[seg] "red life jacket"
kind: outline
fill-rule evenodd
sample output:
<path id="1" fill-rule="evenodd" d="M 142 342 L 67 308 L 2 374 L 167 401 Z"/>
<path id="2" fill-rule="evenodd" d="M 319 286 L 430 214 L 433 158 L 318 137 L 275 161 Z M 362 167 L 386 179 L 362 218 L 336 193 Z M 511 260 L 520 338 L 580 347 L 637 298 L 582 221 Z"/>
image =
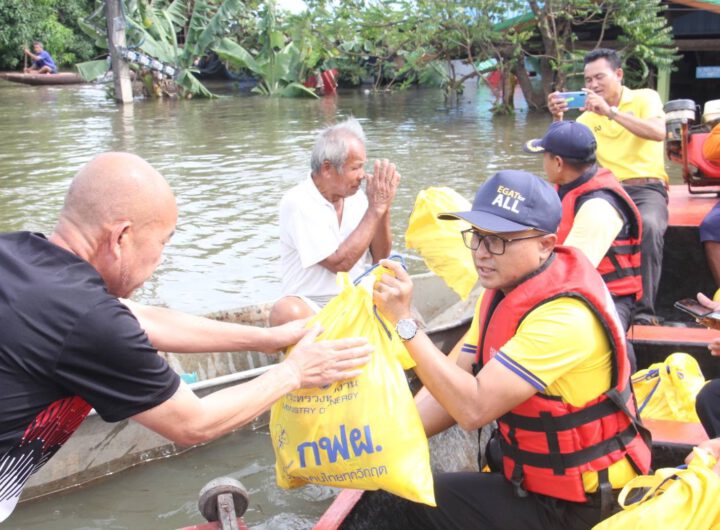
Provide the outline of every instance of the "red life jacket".
<path id="1" fill-rule="evenodd" d="M 598 265 L 597 269 L 613 295 L 618 296 L 635 295 L 636 301 L 642 297 L 641 257 L 641 245 L 642 223 L 640 214 L 632 199 L 628 195 L 611 172 L 604 168 L 600 168 L 595 175 L 586 182 L 569 191 L 562 199 L 562 216 L 558 231 L 558 244 L 563 244 L 573 225 L 576 212 L 576 202 L 582 196 L 590 192 L 602 189 L 614 194 L 627 206 L 626 211 L 632 213 L 629 219 L 629 237 L 622 239 L 616 238 Z"/>
<path id="2" fill-rule="evenodd" d="M 515 333 L 525 316 L 540 305 L 560 297 L 581 299 L 601 322 L 608 335 L 612 353 L 611 389 L 581 406 L 573 406 L 556 396 L 536 394 L 498 419 L 504 476 L 515 485 L 519 494 L 529 491 L 570 501 L 583 502 L 587 500 L 582 479 L 582 472 L 598 471 L 602 488 L 610 489 L 607 479 L 607 467 L 626 457 L 639 475 L 648 473 L 651 458 L 649 434 L 638 420 L 629 382 L 630 370 L 624 334 L 613 309 L 613 302 L 605 285 L 591 264 L 579 250 L 569 247 L 556 247 L 555 253 L 541 269 L 515 288 L 503 298 L 501 291 L 485 290 L 479 311 L 480 332 L 476 362 L 487 363 Z"/>

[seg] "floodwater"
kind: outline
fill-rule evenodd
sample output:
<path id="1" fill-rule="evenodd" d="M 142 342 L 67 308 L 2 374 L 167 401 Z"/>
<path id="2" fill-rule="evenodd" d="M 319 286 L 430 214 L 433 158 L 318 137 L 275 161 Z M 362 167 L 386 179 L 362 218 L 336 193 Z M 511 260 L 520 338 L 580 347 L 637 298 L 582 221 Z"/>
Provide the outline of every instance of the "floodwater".
<path id="1" fill-rule="evenodd" d="M 274 299 L 279 293 L 277 206 L 284 192 L 308 175 L 310 150 L 316 131 L 325 124 L 353 115 L 360 120 L 366 132 L 368 159 L 388 158 L 397 164 L 403 180 L 391 216 L 396 251 L 404 252 L 403 235 L 417 192 L 429 186 L 450 186 L 471 200 L 479 183 L 498 170 L 511 168 L 542 172 L 542 158 L 521 153 L 525 140 L 542 135 L 551 120 L 548 114 L 530 114 L 521 108 L 513 117 L 491 117 L 492 97 L 485 87 L 468 87 L 458 107 L 446 107 L 440 90 L 416 89 L 388 94 L 373 94 L 358 90 L 319 100 L 262 98 L 233 92 L 232 88 L 218 88 L 228 96 L 213 100 L 173 101 L 139 101 L 123 108 L 107 98 L 102 86 L 30 87 L 0 82 L 0 232 L 20 230 L 51 232 L 70 179 L 78 168 L 96 154 L 110 150 L 131 151 L 147 159 L 166 176 L 176 194 L 180 213 L 178 228 L 155 275 L 133 298 L 198 314 Z M 332 491 L 314 486 L 286 493 L 274 485 L 273 457 L 267 431 L 239 432 L 189 454 L 136 468 L 86 488 L 45 500 L 21 504 L 3 528 L 42 529 L 123 529 L 176 528 L 201 522 L 195 507 L 198 490 L 206 481 L 223 474 L 238 478 L 251 490 L 251 506 L 246 520 L 255 528 L 308 528 L 329 503 Z"/>
<path id="2" fill-rule="evenodd" d="M 489 93 L 467 91 L 460 109 L 445 109 L 440 90 L 412 90 L 390 94 L 368 94 L 358 91 L 318 100 L 267 98 L 243 95 L 212 100 L 172 101 L 140 101 L 129 107 L 117 107 L 98 86 L 32 87 L 0 82 L 0 231 L 29 230 L 51 233 L 70 179 L 80 166 L 96 154 L 109 150 L 131 151 L 147 159 L 166 176 L 178 198 L 179 226 L 165 253 L 165 259 L 153 278 L 134 297 L 139 300 L 198 314 L 269 300 L 279 295 L 277 206 L 284 192 L 309 174 L 310 151 L 316 131 L 323 125 L 351 115 L 361 120 L 368 138 L 368 159 L 388 158 L 396 163 L 404 179 L 391 215 L 396 249 L 403 250 L 403 232 L 417 192 L 427 186 L 451 186 L 471 200 L 478 183 L 500 168 L 520 168 L 541 171 L 541 158 L 521 154 L 522 140 L 541 134 L 549 122 L 549 115 L 527 116 L 524 111 L 510 118 L 491 118 Z"/>

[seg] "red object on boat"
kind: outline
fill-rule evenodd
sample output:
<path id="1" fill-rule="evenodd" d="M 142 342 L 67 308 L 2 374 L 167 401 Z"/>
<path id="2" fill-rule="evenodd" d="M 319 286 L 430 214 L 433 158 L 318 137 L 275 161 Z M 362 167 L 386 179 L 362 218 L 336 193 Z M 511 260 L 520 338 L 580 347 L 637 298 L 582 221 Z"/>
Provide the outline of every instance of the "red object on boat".
<path id="1" fill-rule="evenodd" d="M 330 95 L 336 93 L 337 85 L 337 77 L 338 73 L 337 69 L 323 70 L 320 74 L 311 76 L 302 84 L 309 88 L 315 88 L 320 95 Z"/>
<path id="2" fill-rule="evenodd" d="M 323 95 L 330 95 L 336 93 L 337 85 L 336 77 L 338 73 L 337 69 L 330 69 L 322 72 L 320 76 L 322 83 L 322 91 Z"/>
<path id="3" fill-rule="evenodd" d="M 337 530 L 360 499 L 364 492 L 363 490 L 345 489 L 340 492 L 333 502 L 313 528 L 313 530 Z"/>
<path id="4" fill-rule="evenodd" d="M 689 135 L 687 152 L 689 164 L 695 167 L 707 177 L 716 178 L 720 178 L 720 165 L 709 161 L 703 156 L 703 146 L 709 134 L 710 133 L 696 133 Z"/>
<path id="5" fill-rule="evenodd" d="M 494 90 L 498 90 L 502 81 L 501 73 L 499 69 L 494 70 L 486 76 L 485 75 L 485 80 L 490 87 Z"/>

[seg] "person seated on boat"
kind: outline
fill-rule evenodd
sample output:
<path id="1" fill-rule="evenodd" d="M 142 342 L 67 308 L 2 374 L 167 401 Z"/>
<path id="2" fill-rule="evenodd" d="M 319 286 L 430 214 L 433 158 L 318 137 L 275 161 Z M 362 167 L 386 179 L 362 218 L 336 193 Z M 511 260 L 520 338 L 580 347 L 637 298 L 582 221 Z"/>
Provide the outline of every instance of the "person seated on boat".
<path id="1" fill-rule="evenodd" d="M 388 256 L 392 245 L 390 226 L 390 209 L 401 177 L 394 165 L 386 160 L 375 160 L 373 174 L 366 174 L 364 168 L 366 162 L 365 135 L 359 122 L 353 118 L 321 130 L 311 153 L 311 175 L 284 194 L 279 207 L 280 240 L 280 261 L 283 297 L 275 303 L 270 315 L 270 322 L 275 325 L 314 314 L 340 291 L 335 279 L 337 272 L 348 272 L 353 279 L 363 273 L 368 265 Z M 366 192 L 361 191 L 362 180 L 366 180 Z"/>
<path id="2" fill-rule="evenodd" d="M 720 201 L 710 210 L 701 223 L 699 228 L 700 240 L 704 248 L 708 265 L 714 279 L 716 287 L 720 288 Z M 705 159 L 716 164 L 720 164 L 720 122 L 713 127 L 703 145 L 703 155 Z"/>
<path id="3" fill-rule="evenodd" d="M 706 432 L 711 439 L 720 437 L 720 379 L 713 379 L 705 384 L 696 397 L 696 411 L 701 422 Z M 720 301 L 714 301 L 702 293 L 698 293 L 697 298 L 699 302 L 710 310 L 720 312 Z M 713 329 L 720 330 L 720 321 L 712 318 L 698 319 L 698 322 L 709 328 Z M 708 348 L 713 356 L 720 356 L 720 336 L 708 344 Z"/>
<path id="4" fill-rule="evenodd" d="M 129 296 L 151 275 L 161 260 L 161 253 L 175 230 L 177 211 L 174 195 L 165 179 L 144 159 L 128 153 L 104 153 L 94 158 L 79 170 L 71 184 L 56 226 L 49 238 L 33 232 L 0 233 L 0 322 L 0 523 L 10 515 L 28 478 L 53 456 L 93 408 L 105 421 L 116 422 L 130 418 L 178 444 L 187 446 L 214 439 L 254 419 L 285 393 L 301 387 L 320 386 L 359 374 L 358 367 L 367 362 L 370 348 L 364 338 L 312 343 L 320 330 L 304 331 L 302 322 L 269 329 L 226 323 L 118 299 Z M 299 341 L 293 355 L 253 380 L 198 398 L 169 366 L 158 350 L 182 353 L 251 350 L 271 352 Z"/>
<path id="5" fill-rule="evenodd" d="M 543 153 L 543 167 L 548 180 L 555 185 L 562 204 L 562 216 L 558 231 L 558 243 L 579 248 L 602 275 L 613 298 L 623 329 L 627 330 L 631 324 L 636 302 L 642 296 L 642 281 L 640 268 L 642 223 L 640 215 L 634 203 L 609 169 L 599 168 L 596 162 L 596 141 L 589 127 L 575 121 L 554 121 L 543 137 L 526 142 L 524 149 L 528 153 Z M 631 348 L 629 352 L 633 373 L 636 368 L 634 354 Z"/>
<path id="6" fill-rule="evenodd" d="M 472 226 L 461 233 L 472 254 L 484 290 L 457 360 L 445 356 L 411 318 L 412 281 L 406 271 L 388 259 L 380 262 L 395 275 L 384 274 L 374 287 L 374 300 L 379 310 L 393 325 L 416 364 L 415 371 L 425 386 L 415 399 L 428 437 L 457 423 L 465 430 L 478 429 L 496 419 L 500 430 L 493 435 L 491 468 L 502 473 L 468 472 L 434 474 L 437 508 L 406 502 L 409 528 L 496 528 L 550 529 L 590 528 L 616 509 L 616 492 L 639 473 L 647 473 L 650 463 L 649 438 L 644 438 L 635 413 L 625 335 L 602 277 L 579 249 L 555 245 L 563 208 L 556 191 L 542 179 L 525 171 L 504 170 L 491 177 L 478 190 L 470 211 L 441 214 L 442 219 L 462 219 Z"/>
<path id="7" fill-rule="evenodd" d="M 660 324 L 655 314 L 655 302 L 661 273 L 664 237 L 668 222 L 668 178 L 664 166 L 664 142 L 666 130 L 662 101 L 658 93 L 651 89 L 631 89 L 623 85 L 623 73 L 620 55 L 614 50 L 601 48 L 588 53 L 584 59 L 584 74 L 587 96 L 584 111 L 576 120 L 591 128 L 597 140 L 597 157 L 601 166 L 610 170 L 618 179 L 639 210 L 643 223 L 642 246 L 642 270 L 643 296 L 638 303 L 634 321 L 641 324 Z M 565 99 L 554 92 L 548 95 L 548 107 L 555 121 L 561 121 L 568 106 Z"/>
<path id="8" fill-rule="evenodd" d="M 24 50 L 25 55 L 29 57 L 33 62 L 30 67 L 24 68 L 24 73 L 54 74 L 57 73 L 57 67 L 50 54 L 43 49 L 43 44 L 36 40 L 33 44 L 33 49 L 35 53 L 30 52 L 26 47 Z"/>

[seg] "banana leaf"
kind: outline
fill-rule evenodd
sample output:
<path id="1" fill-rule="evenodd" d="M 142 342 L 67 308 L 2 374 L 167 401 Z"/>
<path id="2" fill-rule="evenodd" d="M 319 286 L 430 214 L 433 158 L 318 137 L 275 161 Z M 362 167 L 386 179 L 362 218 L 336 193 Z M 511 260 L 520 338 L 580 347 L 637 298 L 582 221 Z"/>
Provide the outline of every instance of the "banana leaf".
<path id="1" fill-rule="evenodd" d="M 265 76 L 265 71 L 263 67 L 250 53 L 237 43 L 228 38 L 223 38 L 217 46 L 212 49 L 221 59 L 226 60 L 237 66 L 249 69 L 250 71 L 259 76 Z"/>
<path id="2" fill-rule="evenodd" d="M 208 98 L 216 98 L 217 96 L 209 91 L 188 69 L 182 69 L 176 79 L 176 83 L 188 92 L 192 94 Z"/>
<path id="3" fill-rule="evenodd" d="M 85 81 L 92 81 L 104 75 L 109 70 L 109 64 L 107 60 L 103 59 L 101 60 L 97 60 L 80 63 L 76 63 L 75 67 L 80 75 Z"/>
<path id="4" fill-rule="evenodd" d="M 190 19 L 187 37 L 183 53 L 184 56 L 201 56 L 216 43 L 221 36 L 227 33 L 228 24 L 237 16 L 239 12 L 245 9 L 245 4 L 240 0 L 225 0 L 218 9 L 206 0 L 196 0 L 194 6 L 192 15 Z"/>

